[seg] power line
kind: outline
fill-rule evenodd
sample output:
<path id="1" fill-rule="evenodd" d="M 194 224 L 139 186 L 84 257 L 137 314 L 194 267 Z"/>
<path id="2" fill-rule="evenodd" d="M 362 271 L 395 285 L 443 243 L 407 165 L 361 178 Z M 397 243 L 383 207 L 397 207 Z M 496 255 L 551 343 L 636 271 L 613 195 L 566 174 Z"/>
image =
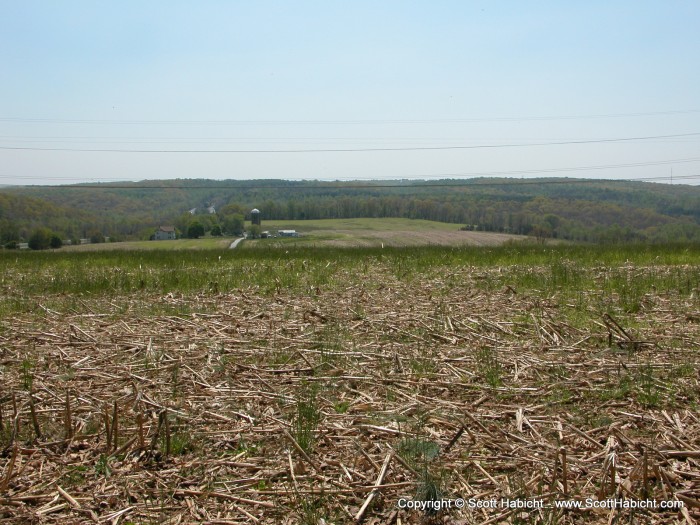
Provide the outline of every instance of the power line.
<path id="1" fill-rule="evenodd" d="M 598 119 L 678 115 L 700 113 L 700 109 L 684 109 L 666 111 L 596 114 L 580 115 L 538 116 L 518 116 L 450 119 L 382 119 L 350 120 L 124 120 L 90 119 L 29 118 L 23 117 L 0 117 L 0 122 L 20 123 L 79 124 L 158 125 L 345 125 L 368 124 L 399 124 L 468 123 L 493 122 L 542 121 Z"/>
<path id="2" fill-rule="evenodd" d="M 700 162 L 700 157 L 696 158 L 674 159 L 655 161 L 618 164 L 569 167 L 551 168 L 524 170 L 514 170 L 502 171 L 480 172 L 444 174 L 436 176 L 490 176 L 517 175 L 536 174 L 566 172 L 579 171 L 590 171 L 606 169 L 618 169 L 634 167 L 645 167 L 663 165 Z M 425 175 L 422 177 L 434 177 L 434 175 Z"/>
<path id="3" fill-rule="evenodd" d="M 101 149 L 79 148 L 56 148 L 0 146 L 0 150 L 31 151 L 87 152 L 110 153 L 121 153 L 196 154 L 223 154 L 227 153 L 254 154 L 315 153 L 373 152 L 410 151 L 433 151 L 456 150 L 514 148 L 603 143 L 613 143 L 660 139 L 700 136 L 700 131 L 691 133 L 600 139 L 526 143 L 494 144 L 488 145 L 449 146 L 420 147 L 422 146 L 387 148 L 347 148 L 325 149 L 277 149 L 255 150 L 167 150 L 145 149 Z"/>
<path id="4" fill-rule="evenodd" d="M 503 139 L 487 138 L 443 137 L 373 137 L 369 136 L 361 137 L 261 137 L 154 137 L 120 137 L 98 136 L 18 136 L 6 135 L 0 136 L 0 140 L 16 143 L 69 143 L 104 144 L 211 144 L 244 143 L 263 144 L 288 142 L 297 143 L 342 142 L 437 142 L 441 141 L 456 142 L 472 141 L 487 142 Z M 697 137 L 675 140 L 663 140 L 662 143 L 688 143 L 697 142 Z M 558 139 L 552 138 L 546 138 L 534 139 L 517 137 L 509 140 L 528 141 L 553 141 Z M 594 140 L 590 139 L 578 138 L 574 140 Z"/>

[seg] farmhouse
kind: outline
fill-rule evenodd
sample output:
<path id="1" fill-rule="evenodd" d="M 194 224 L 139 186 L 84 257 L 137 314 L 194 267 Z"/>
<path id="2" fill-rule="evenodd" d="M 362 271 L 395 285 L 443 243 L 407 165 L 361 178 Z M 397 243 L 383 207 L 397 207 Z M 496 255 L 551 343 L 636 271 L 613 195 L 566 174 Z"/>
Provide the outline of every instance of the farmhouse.
<path id="1" fill-rule="evenodd" d="M 160 226 L 156 231 L 154 236 L 154 240 L 172 240 L 176 238 L 176 234 L 174 226 Z"/>

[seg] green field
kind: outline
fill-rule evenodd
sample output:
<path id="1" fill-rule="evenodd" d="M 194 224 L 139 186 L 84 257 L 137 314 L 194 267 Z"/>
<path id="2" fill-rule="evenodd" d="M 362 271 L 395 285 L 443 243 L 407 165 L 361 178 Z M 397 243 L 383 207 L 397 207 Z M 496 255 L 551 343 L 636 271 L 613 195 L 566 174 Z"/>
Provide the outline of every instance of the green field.
<path id="1" fill-rule="evenodd" d="M 307 233 L 322 230 L 375 231 L 412 230 L 419 231 L 454 231 L 459 229 L 460 225 L 425 220 L 396 218 L 356 218 L 354 219 L 333 219 L 315 220 L 281 221 L 266 220 L 263 224 L 264 228 L 273 230 L 286 229 L 295 229 L 301 232 Z"/>
<path id="2" fill-rule="evenodd" d="M 71 246 L 64 246 L 60 251 L 79 252 L 94 251 L 117 250 L 135 251 L 148 250 L 197 250 L 220 249 L 226 249 L 235 238 L 209 237 L 205 237 L 198 239 L 185 239 L 154 241 L 132 241 L 81 245 Z"/>
<path id="3" fill-rule="evenodd" d="M 288 246 L 280 250 L 174 250 L 1 252 L 0 262 L 0 514 L 7 523 L 24 523 L 38 517 L 46 523 L 113 522 L 143 524 L 166 521 L 228 523 L 350 523 L 363 508 L 363 520 L 378 523 L 492 523 L 531 524 L 684 523 L 682 512 L 658 509 L 649 517 L 628 509 L 602 512 L 542 509 L 514 514 L 505 509 L 448 509 L 435 516 L 396 507 L 402 496 L 429 501 L 447 498 L 566 500 L 615 497 L 682 501 L 691 520 L 698 497 L 697 452 L 700 448 L 700 254 L 699 245 L 553 246 L 514 243 L 488 247 L 424 247 L 347 248 Z M 372 505 L 363 505 L 376 489 Z"/>
<path id="4" fill-rule="evenodd" d="M 296 230 L 301 236 L 297 238 L 273 238 L 248 241 L 241 246 L 247 249 L 269 247 L 307 246 L 324 247 L 377 247 L 388 246 L 397 247 L 420 246 L 490 246 L 528 239 L 523 236 L 519 236 L 487 232 L 460 231 L 460 225 L 415 219 L 389 218 L 376 219 L 368 218 L 338 219 L 291 221 L 264 221 L 263 229 L 275 234 L 277 230 Z"/>
<path id="5" fill-rule="evenodd" d="M 289 247 L 334 247 L 338 248 L 361 247 L 444 246 L 492 246 L 510 242 L 527 240 L 527 237 L 487 232 L 468 232 L 459 230 L 460 225 L 432 221 L 395 218 L 367 219 L 352 219 L 305 220 L 299 221 L 264 221 L 263 228 L 274 234 L 277 230 L 286 229 L 295 230 L 300 233 L 300 238 L 276 238 L 249 240 L 241 244 L 240 248 L 249 249 Z M 63 251 L 145 250 L 170 250 L 215 249 L 228 248 L 233 238 L 206 237 L 198 239 L 180 239 L 173 241 L 134 241 L 62 247 Z"/>

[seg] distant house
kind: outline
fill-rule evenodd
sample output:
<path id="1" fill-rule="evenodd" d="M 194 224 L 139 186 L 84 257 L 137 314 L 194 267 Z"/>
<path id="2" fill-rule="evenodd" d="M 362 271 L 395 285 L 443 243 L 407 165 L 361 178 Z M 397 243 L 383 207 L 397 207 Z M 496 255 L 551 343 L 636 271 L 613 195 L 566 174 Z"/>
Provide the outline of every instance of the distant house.
<path id="1" fill-rule="evenodd" d="M 299 237 L 299 233 L 294 230 L 279 230 L 278 232 L 278 236 L 281 237 Z"/>
<path id="2" fill-rule="evenodd" d="M 18 248 L 22 250 L 27 249 L 29 249 L 29 244 L 27 243 L 18 243 Z"/>
<path id="3" fill-rule="evenodd" d="M 176 234 L 174 226 L 160 226 L 156 231 L 154 236 L 154 240 L 171 240 L 176 239 Z"/>

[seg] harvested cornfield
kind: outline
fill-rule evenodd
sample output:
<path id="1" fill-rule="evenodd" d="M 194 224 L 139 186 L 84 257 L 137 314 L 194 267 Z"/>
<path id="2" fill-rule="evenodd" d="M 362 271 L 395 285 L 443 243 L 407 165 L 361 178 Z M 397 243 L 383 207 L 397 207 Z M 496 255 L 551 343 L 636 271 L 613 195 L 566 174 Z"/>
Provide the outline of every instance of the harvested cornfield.
<path id="1" fill-rule="evenodd" d="M 302 253 L 264 260 L 226 255 L 216 272 L 262 272 L 264 280 L 234 287 L 222 279 L 188 289 L 164 291 L 150 284 L 160 270 L 143 260 L 133 267 L 102 268 L 121 282 L 122 289 L 87 293 L 69 289 L 62 294 L 25 284 L 58 271 L 62 258 L 45 263 L 41 277 L 32 277 L 31 266 L 5 260 L 0 345 L 0 523 L 226 523 L 441 523 L 464 524 L 696 523 L 700 516 L 700 417 L 699 413 L 700 268 L 692 262 L 695 252 L 676 252 L 673 264 L 651 252 L 631 263 L 598 251 L 590 261 L 574 260 L 571 251 L 548 249 L 518 261 L 504 251 L 477 259 L 478 252 L 373 252 L 344 258 Z M 636 502 L 638 508 L 600 508 L 614 501 Z M 573 502 L 583 509 L 559 508 Z"/>

